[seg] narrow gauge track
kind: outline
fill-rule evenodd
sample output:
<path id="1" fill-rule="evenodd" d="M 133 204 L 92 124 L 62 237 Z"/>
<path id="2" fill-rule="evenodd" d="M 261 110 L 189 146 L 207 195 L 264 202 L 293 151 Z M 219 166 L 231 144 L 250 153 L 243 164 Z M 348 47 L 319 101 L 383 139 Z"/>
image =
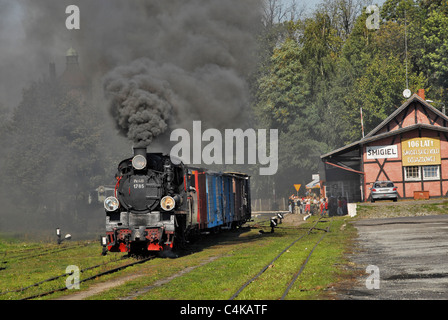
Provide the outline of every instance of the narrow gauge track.
<path id="1" fill-rule="evenodd" d="M 68 250 L 75 249 L 79 249 L 80 247 L 84 247 L 90 245 L 88 244 L 83 244 L 81 245 L 74 245 L 63 247 L 54 247 L 42 250 L 37 248 L 33 248 L 32 250 L 40 250 L 38 254 L 34 254 L 36 253 L 34 252 L 31 254 L 26 253 L 13 256 L 7 256 L 7 252 L 3 255 L 3 259 L 7 258 L 9 260 L 4 260 L 0 263 L 6 264 L 10 261 L 19 261 L 25 259 L 31 259 L 42 256 L 61 252 Z M 32 249 L 26 249 L 26 251 L 30 251 Z"/>
<path id="2" fill-rule="evenodd" d="M 66 273 L 46 279 L 30 285 L 19 289 L 11 290 L 0 292 L 0 295 L 4 295 L 9 293 L 13 293 L 22 292 L 30 288 L 35 287 L 36 287 L 47 282 L 50 282 L 66 276 L 70 275 L 69 273 Z M 85 268 L 79 271 L 82 272 L 80 273 L 90 270 L 101 267 L 101 266 L 105 266 L 111 263 L 119 261 L 124 259 L 128 257 L 126 256 L 121 257 L 121 258 L 104 263 Z"/>
<path id="3" fill-rule="evenodd" d="M 101 277 L 110 274 L 120 271 L 132 266 L 144 263 L 155 258 L 157 256 L 151 256 L 117 267 L 109 269 L 110 270 L 103 271 L 79 281 L 81 283 Z M 65 273 L 60 275 L 41 281 L 20 289 L 2 292 L 1 291 L 0 295 L 17 292 L 21 292 L 33 287 L 37 287 L 45 283 L 53 281 L 63 277 L 69 276 L 69 273 Z M 29 300 L 49 295 L 58 292 L 64 291 L 68 289 L 67 286 L 65 286 L 56 289 L 40 293 L 20 299 L 21 300 Z M 85 268 L 79 271 L 82 273 L 89 270 L 95 269 L 107 265 L 107 264 L 128 258 L 128 256 L 124 256 L 124 257 L 104 263 Z"/>
<path id="4" fill-rule="evenodd" d="M 320 217 L 314 224 L 314 225 L 309 228 L 307 232 L 303 234 L 298 238 L 291 243 L 282 251 L 270 262 L 261 269 L 259 273 L 245 283 L 239 288 L 235 294 L 233 294 L 229 300 L 233 300 L 246 288 L 254 281 L 258 278 L 278 259 L 290 248 L 299 241 L 303 238 L 308 235 L 314 230 L 321 230 L 326 231 L 315 244 L 305 260 L 303 262 L 299 270 L 295 274 L 292 278 L 284 292 L 280 300 L 284 300 L 287 295 L 294 284 L 298 278 L 302 273 L 306 265 L 309 261 L 313 252 L 326 235 L 330 230 L 332 220 L 330 217 L 330 225 L 326 229 L 316 228 L 317 224 L 325 217 Z"/>

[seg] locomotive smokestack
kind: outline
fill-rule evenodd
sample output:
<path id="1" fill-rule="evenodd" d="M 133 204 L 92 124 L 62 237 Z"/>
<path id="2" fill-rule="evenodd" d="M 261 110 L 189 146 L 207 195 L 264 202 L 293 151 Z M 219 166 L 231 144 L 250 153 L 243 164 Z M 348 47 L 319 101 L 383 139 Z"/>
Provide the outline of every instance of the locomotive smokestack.
<path id="1" fill-rule="evenodd" d="M 145 157 L 146 159 L 147 151 L 146 147 L 135 147 L 133 148 L 134 152 L 134 156 L 141 155 Z"/>

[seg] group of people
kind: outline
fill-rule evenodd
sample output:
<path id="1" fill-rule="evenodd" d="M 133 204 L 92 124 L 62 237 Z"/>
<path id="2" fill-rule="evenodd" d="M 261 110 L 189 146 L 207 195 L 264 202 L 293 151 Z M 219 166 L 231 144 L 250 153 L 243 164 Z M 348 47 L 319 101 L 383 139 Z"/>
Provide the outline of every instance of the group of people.
<path id="1" fill-rule="evenodd" d="M 329 199 L 322 197 L 319 199 L 315 196 L 308 196 L 300 198 L 296 195 L 292 194 L 289 198 L 288 203 L 290 213 L 306 214 L 317 215 L 319 214 L 323 216 L 327 215 L 330 216 L 341 216 L 347 214 L 347 199 L 341 196 L 337 198 L 331 196 Z"/>

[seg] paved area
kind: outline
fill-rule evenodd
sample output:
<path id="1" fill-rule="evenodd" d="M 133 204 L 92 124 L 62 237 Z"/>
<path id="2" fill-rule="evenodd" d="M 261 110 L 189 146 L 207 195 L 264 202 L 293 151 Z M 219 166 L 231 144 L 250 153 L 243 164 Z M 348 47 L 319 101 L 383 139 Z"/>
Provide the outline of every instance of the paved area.
<path id="1" fill-rule="evenodd" d="M 338 299 L 379 299 L 383 300 L 390 299 L 396 300 L 403 299 L 432 299 L 448 299 L 448 215 L 439 215 L 435 216 L 407 217 L 361 220 L 354 223 L 359 233 L 359 251 L 349 257 L 361 274 L 353 288 L 346 289 L 338 295 Z M 369 268 L 369 274 L 365 271 Z"/>

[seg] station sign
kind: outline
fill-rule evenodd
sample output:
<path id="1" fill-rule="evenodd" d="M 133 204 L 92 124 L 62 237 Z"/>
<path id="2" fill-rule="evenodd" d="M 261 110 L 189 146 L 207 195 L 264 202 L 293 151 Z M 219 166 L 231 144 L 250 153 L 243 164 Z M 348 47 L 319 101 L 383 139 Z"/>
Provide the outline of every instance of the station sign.
<path id="1" fill-rule="evenodd" d="M 379 159 L 394 158 L 398 158 L 398 150 L 397 145 L 390 145 L 386 146 L 368 146 L 366 147 L 366 151 L 367 159 Z"/>
<path id="2" fill-rule="evenodd" d="M 403 139 L 401 143 L 402 155 L 402 165 L 405 166 L 434 165 L 441 165 L 440 138 L 414 138 L 412 139 Z"/>

